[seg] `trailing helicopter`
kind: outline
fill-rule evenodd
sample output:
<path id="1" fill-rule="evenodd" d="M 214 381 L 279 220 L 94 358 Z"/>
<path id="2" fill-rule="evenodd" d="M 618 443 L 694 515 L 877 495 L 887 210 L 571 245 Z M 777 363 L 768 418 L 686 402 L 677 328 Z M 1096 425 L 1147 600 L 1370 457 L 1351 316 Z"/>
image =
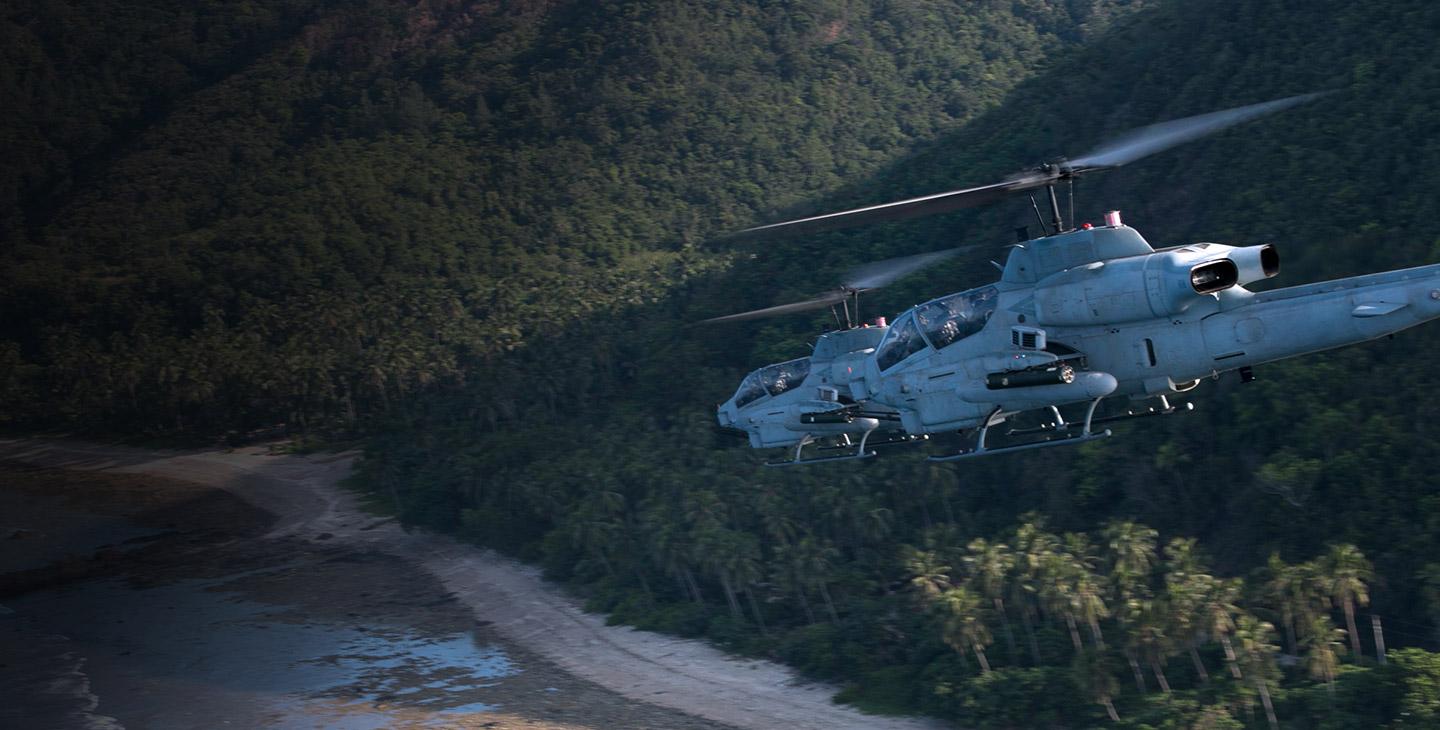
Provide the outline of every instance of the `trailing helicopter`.
<path id="1" fill-rule="evenodd" d="M 752 371 L 717 412 L 720 426 L 746 434 L 754 448 L 793 447 L 791 458 L 766 465 L 777 466 L 869 458 L 877 445 L 919 442 L 939 433 L 960 433 L 970 444 L 956 453 L 927 457 L 933 461 L 950 461 L 1102 439 L 1112 435 L 1104 423 L 1188 411 L 1192 404 L 1172 405 L 1169 398 L 1195 388 L 1203 378 L 1235 370 L 1248 383 L 1255 365 L 1377 338 L 1440 317 L 1440 264 L 1260 292 L 1244 287 L 1279 274 L 1279 254 L 1272 245 L 1234 246 L 1206 242 L 1156 250 L 1114 210 L 1100 224 L 1066 228 L 1054 188 L 1083 174 L 1113 168 L 1213 132 L 1315 99 L 1324 91 L 1175 120 L 1133 130 L 1083 156 L 1030 169 L 993 184 L 747 229 L 739 233 L 810 232 L 950 211 L 992 203 L 1014 194 L 1028 193 L 1043 233 L 1037 238 L 1020 228 L 997 282 L 919 304 L 888 322 L 858 323 L 859 295 L 958 253 L 959 248 L 861 266 L 838 288 L 812 300 L 706 320 L 717 324 L 839 305 L 846 315 L 843 328 L 820 336 L 811 355 Z M 1045 421 L 1039 426 L 1007 430 L 1003 444 L 989 443 L 992 429 L 1025 413 L 1038 413 Z M 1133 407 L 1115 415 L 1097 416 L 1097 408 L 1104 399 L 1128 397 Z M 1046 191 L 1051 221 L 1047 228 L 1033 193 Z M 805 457 L 805 446 L 840 454 Z"/>

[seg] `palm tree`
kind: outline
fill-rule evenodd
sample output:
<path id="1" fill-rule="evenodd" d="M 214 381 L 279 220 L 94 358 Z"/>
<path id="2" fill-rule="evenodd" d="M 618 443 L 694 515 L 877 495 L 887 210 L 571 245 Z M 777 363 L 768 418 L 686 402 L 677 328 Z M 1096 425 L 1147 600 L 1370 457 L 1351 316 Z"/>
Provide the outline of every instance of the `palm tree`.
<path id="1" fill-rule="evenodd" d="M 1368 583 L 1374 581 L 1374 573 L 1371 565 L 1358 548 L 1351 543 L 1332 545 L 1324 561 L 1322 576 L 1328 594 L 1342 609 L 1345 615 L 1352 651 L 1358 663 L 1361 651 L 1354 615 L 1356 605 L 1363 607 L 1368 605 Z"/>
<path id="2" fill-rule="evenodd" d="M 928 604 L 952 586 L 950 578 L 950 566 L 942 564 L 942 560 L 935 550 L 923 551 L 911 548 L 911 556 L 907 562 L 907 568 L 912 575 L 910 585 L 920 593 L 922 602 Z"/>
<path id="3" fill-rule="evenodd" d="M 945 523 L 927 529 L 922 532 L 922 545 L 928 550 L 937 550 L 947 561 L 961 558 L 965 550 L 965 534 L 960 528 L 953 524 Z"/>
<path id="4" fill-rule="evenodd" d="M 769 633 L 754 596 L 753 587 L 764 575 L 759 562 L 760 552 L 758 540 L 753 534 L 730 530 L 724 530 L 715 542 L 712 566 L 722 583 L 734 614 L 738 616 L 742 615 L 734 596 L 736 585 L 745 595 L 763 636 Z"/>
<path id="5" fill-rule="evenodd" d="M 732 615 L 738 618 L 743 617 L 743 612 L 739 604 L 729 568 L 728 562 L 737 540 L 733 532 L 717 526 L 713 526 L 697 533 L 695 541 L 695 554 L 709 573 L 720 581 L 723 590 Z"/>
<path id="6" fill-rule="evenodd" d="M 1109 615 L 1101 590 L 1101 580 L 1095 572 L 1098 561 L 1094 553 L 1094 548 L 1086 536 L 1068 532 L 1065 536 L 1066 550 L 1071 557 L 1071 598 L 1073 611 L 1089 625 L 1094 647 L 1103 652 L 1105 648 L 1099 620 Z"/>
<path id="7" fill-rule="evenodd" d="M 1329 555 L 1291 566 L 1282 566 L 1286 568 L 1284 589 L 1289 593 L 1283 597 L 1284 603 L 1281 608 L 1289 611 L 1293 627 L 1291 636 L 1291 653 L 1298 658 L 1300 652 L 1299 648 L 1308 643 L 1323 618 L 1329 615 L 1336 601 L 1336 595 Z M 1273 587 L 1265 594 L 1273 598 L 1275 591 Z"/>
<path id="8" fill-rule="evenodd" d="M 1012 602 L 1020 604 L 1022 623 L 1028 636 L 1035 666 L 1040 666 L 1042 662 L 1033 626 L 1033 602 L 1040 590 L 1039 577 L 1043 562 L 1055 543 L 1055 538 L 1043 531 L 1044 519 L 1031 513 L 1017 529 L 1015 536 L 1015 567 L 1011 584 Z"/>
<path id="9" fill-rule="evenodd" d="M 808 622 L 813 625 L 817 620 L 808 600 L 807 593 L 806 577 L 803 572 L 803 566 L 794 545 L 781 545 L 775 549 L 775 555 L 771 563 L 771 580 L 779 591 L 792 594 L 797 598 Z"/>
<path id="10" fill-rule="evenodd" d="M 1171 690 L 1162 667 L 1163 660 L 1169 655 L 1173 643 L 1165 632 L 1168 612 L 1168 608 L 1163 600 L 1156 598 L 1138 600 L 1132 603 L 1132 609 L 1129 623 L 1132 627 L 1130 644 L 1130 655 L 1141 654 L 1147 658 L 1153 673 L 1164 693 L 1169 694 Z"/>
<path id="11" fill-rule="evenodd" d="M 993 639 L 983 620 L 982 598 L 961 586 L 946 590 L 939 598 L 944 617 L 944 624 L 942 634 L 943 641 L 963 657 L 962 647 L 968 647 L 975 653 L 983 673 L 989 674 L 990 668 L 984 649 Z"/>
<path id="12" fill-rule="evenodd" d="M 819 590 L 819 598 L 825 599 L 825 608 L 829 613 L 829 621 L 840 623 L 840 615 L 835 608 L 835 600 L 829 597 L 829 578 L 834 570 L 834 560 L 840 553 L 826 543 L 819 543 L 812 537 L 804 537 L 796 547 L 806 574 Z"/>
<path id="13" fill-rule="evenodd" d="M 745 535 L 751 539 L 747 540 L 738 557 L 733 557 L 730 566 L 733 575 L 742 582 L 744 592 L 763 636 L 768 636 L 768 629 L 755 596 L 755 588 L 764 576 L 764 570 L 759 561 L 759 545 L 754 543 L 753 536 Z"/>
<path id="14" fill-rule="evenodd" d="M 389 373 L 386 367 L 386 357 L 380 353 L 372 353 L 362 367 L 367 383 L 373 387 L 380 397 L 383 409 L 388 411 L 390 406 L 386 384 L 389 378 Z"/>
<path id="15" fill-rule="evenodd" d="M 612 546 L 612 553 L 621 564 L 629 566 L 641 587 L 645 596 L 647 608 L 654 609 L 655 599 L 647 574 L 650 567 L 651 556 L 644 545 L 640 528 L 634 511 L 626 511 L 620 524 L 620 532 L 616 544 Z"/>
<path id="16" fill-rule="evenodd" d="M 547 474 L 541 474 L 522 483 L 516 491 L 520 493 L 535 514 L 552 522 L 559 522 L 563 517 L 565 510 L 569 508 L 569 496 L 563 479 Z"/>
<path id="17" fill-rule="evenodd" d="M 791 517 L 793 510 L 778 493 L 764 487 L 756 498 L 755 509 L 768 535 L 779 545 L 788 545 L 793 543 L 797 536 L 797 525 Z"/>
<path id="18" fill-rule="evenodd" d="M 1196 547 L 1197 539 L 1193 538 L 1174 537 L 1164 549 L 1165 567 L 1167 576 L 1176 575 L 1181 576 L 1206 572 L 1206 568 L 1203 558 L 1199 553 Z"/>
<path id="19" fill-rule="evenodd" d="M 697 488 L 685 490 L 680 505 L 685 523 L 693 532 L 701 532 L 722 527 L 726 517 L 727 505 L 710 489 Z"/>
<path id="20" fill-rule="evenodd" d="M 1155 560 L 1155 544 L 1158 534 L 1155 530 L 1130 521 L 1113 521 L 1106 525 L 1104 532 L 1110 563 L 1110 576 L 1111 582 L 1122 602 L 1129 597 L 1144 591 L 1144 586 Z"/>
<path id="21" fill-rule="evenodd" d="M 1019 665 L 1018 652 L 1008 618 L 1003 598 L 1006 585 L 1006 579 L 1014 567 L 1014 559 L 1005 543 L 990 543 L 982 538 L 977 538 L 967 546 L 968 553 L 964 558 L 965 563 L 969 566 L 973 581 L 978 584 L 981 593 L 991 599 L 1001 620 L 1012 662 Z"/>
<path id="22" fill-rule="evenodd" d="M 1070 633 L 1075 651 L 1078 653 L 1083 650 L 1076 624 L 1074 607 L 1077 603 L 1073 591 L 1074 582 L 1072 576 L 1078 569 L 1069 553 L 1052 551 L 1046 555 L 1042 564 L 1039 578 L 1040 596 L 1042 603 L 1049 611 L 1063 615 Z"/>
<path id="23" fill-rule="evenodd" d="M 1330 616 L 1322 615 L 1317 618 L 1312 631 L 1306 638 L 1304 655 L 1301 661 L 1302 665 L 1307 671 L 1312 680 L 1325 680 L 1332 703 L 1334 699 L 1334 684 L 1338 669 L 1338 651 L 1343 645 L 1341 638 L 1342 630 L 1332 626 Z"/>
<path id="24" fill-rule="evenodd" d="M 857 500 L 857 516 L 856 535 L 858 539 L 870 542 L 878 542 L 884 539 L 891 532 L 894 515 L 891 509 L 885 507 L 873 506 L 873 502 L 868 500 L 862 501 Z"/>
<path id="25" fill-rule="evenodd" d="M 399 481 L 400 468 L 394 453 L 389 448 L 381 447 L 367 449 L 366 457 L 361 463 L 361 470 L 370 472 L 374 479 L 385 486 L 392 499 L 395 510 L 397 514 L 405 511 L 399 492 Z"/>
<path id="26" fill-rule="evenodd" d="M 1112 605 L 1123 633 L 1131 634 L 1128 622 L 1140 613 L 1139 603 L 1149 596 L 1148 576 L 1154 561 L 1155 542 L 1159 534 L 1155 530 L 1130 521 L 1110 521 L 1103 530 L 1110 566 L 1108 578 L 1113 590 Z M 1134 642 L 1127 642 L 1126 657 L 1140 693 L 1145 694 L 1144 677 L 1136 655 Z"/>
<path id="27" fill-rule="evenodd" d="M 926 473 L 928 484 L 928 493 L 939 500 L 943 508 L 947 521 L 952 524 L 956 521 L 950 502 L 950 496 L 960 488 L 960 480 L 957 471 L 937 462 L 926 462 L 930 465 Z"/>
<path id="28" fill-rule="evenodd" d="M 1238 579 L 1212 580 L 1201 607 L 1199 629 L 1219 639 L 1225 652 L 1233 677 L 1237 679 L 1242 678 L 1237 656 L 1229 637 L 1237 630 L 1233 617 L 1242 613 L 1236 605 L 1242 590 L 1242 581 Z"/>
<path id="29" fill-rule="evenodd" d="M 1425 610 L 1435 628 L 1435 638 L 1440 641 L 1440 562 L 1426 563 L 1415 575 L 1422 585 L 1422 594 L 1425 599 Z"/>
<path id="30" fill-rule="evenodd" d="M 1205 632 L 1203 625 L 1203 604 L 1211 590 L 1214 579 L 1204 572 L 1203 562 L 1196 551 L 1194 538 L 1177 538 L 1173 539 L 1165 551 L 1166 563 L 1165 581 L 1167 602 L 1170 607 L 1170 635 L 1186 647 L 1203 685 L 1208 686 L 1210 682 L 1208 673 L 1198 653 L 1198 647 Z"/>
<path id="31" fill-rule="evenodd" d="M 703 598 L 690 566 L 692 547 L 688 541 L 685 531 L 677 524 L 670 522 L 650 532 L 654 552 L 659 556 L 664 566 L 665 572 L 675 578 L 684 591 L 696 604 L 703 603 Z"/>
<path id="32" fill-rule="evenodd" d="M 1239 660 L 1244 669 L 1245 674 L 1251 678 L 1260 694 L 1271 730 L 1279 730 L 1269 689 L 1270 671 L 1273 667 L 1273 654 L 1279 649 L 1269 642 L 1275 630 L 1269 622 L 1262 621 L 1250 614 L 1246 613 L 1241 615 L 1237 623 L 1236 636 L 1239 647 Z"/>
<path id="33" fill-rule="evenodd" d="M 1120 719 L 1111 699 L 1118 689 L 1116 680 L 1107 661 L 1106 655 L 1100 651 L 1085 651 L 1076 655 L 1072 663 L 1072 667 L 1077 683 L 1081 691 L 1093 697 L 1106 708 L 1108 715 L 1112 722 L 1119 722 Z"/>
<path id="34" fill-rule="evenodd" d="M 1303 567 L 1287 565 L 1276 551 L 1271 553 L 1266 568 L 1270 578 L 1261 586 L 1261 595 L 1277 613 L 1286 631 L 1288 645 L 1292 654 L 1298 656 L 1298 640 L 1296 628 L 1297 621 L 1302 621 L 1310 603 L 1306 598 L 1307 590 Z"/>
<path id="35" fill-rule="evenodd" d="M 567 520 L 572 544 L 590 552 L 600 560 L 608 575 L 615 575 L 607 554 L 607 548 L 614 542 L 621 531 L 619 523 L 606 514 L 591 500 L 579 506 Z"/>
<path id="36" fill-rule="evenodd" d="M 833 560 L 838 556 L 838 552 L 826 542 L 822 542 L 812 535 L 806 535 L 790 551 L 795 571 L 802 585 L 812 585 L 818 588 L 833 623 L 839 623 L 838 613 L 828 590 L 828 582 L 833 571 Z"/>

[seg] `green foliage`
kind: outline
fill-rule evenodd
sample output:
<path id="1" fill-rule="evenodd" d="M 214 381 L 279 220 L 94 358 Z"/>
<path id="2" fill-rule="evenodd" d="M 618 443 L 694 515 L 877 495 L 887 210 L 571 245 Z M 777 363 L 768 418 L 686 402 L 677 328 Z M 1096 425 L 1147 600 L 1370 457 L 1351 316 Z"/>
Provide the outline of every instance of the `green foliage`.
<path id="1" fill-rule="evenodd" d="M 917 678 L 909 667 L 889 666 L 865 674 L 862 682 L 847 686 L 835 695 L 834 702 L 849 704 L 868 714 L 897 716 L 913 714 L 918 692 Z"/>
<path id="2" fill-rule="evenodd" d="M 1390 664 L 1382 671 L 1385 696 L 1392 704 L 1394 715 L 1393 727 L 1440 727 L 1440 655 L 1413 649 L 1406 649 L 1394 652 L 1390 656 Z"/>
<path id="3" fill-rule="evenodd" d="M 682 603 L 664 607 L 656 611 L 643 620 L 636 623 L 637 628 L 688 637 L 698 637 L 704 635 L 706 630 L 710 628 L 714 620 L 720 617 L 719 609 L 709 604 Z"/>
<path id="4" fill-rule="evenodd" d="M 922 706 L 927 712 L 958 720 L 963 718 L 981 728 L 1042 727 L 1067 724 L 1078 719 L 1076 710 L 1090 706 L 1075 689 L 1068 668 L 1054 667 L 1000 668 L 984 675 L 968 676 L 952 671 L 928 671 L 921 681 L 930 696 L 922 698 Z"/>
<path id="5" fill-rule="evenodd" d="M 1245 714 L 1237 717 L 1223 705 L 1208 704 L 1189 697 L 1170 695 L 1157 695 L 1147 698 L 1138 708 L 1128 707 L 1120 727 L 1149 730 L 1193 730 L 1213 728 L 1217 730 L 1239 730 L 1250 727 L 1263 727 L 1263 719 L 1259 724 L 1246 722 Z"/>
<path id="6" fill-rule="evenodd" d="M 656 304 L 697 276 L 725 265 L 726 257 L 698 243 L 871 171 L 994 104 L 1042 58 L 1105 25 L 1108 3 L 1072 12 L 1063 4 L 948 12 L 817 1 L 764 11 L 741 3 L 642 2 L 602 8 L 567 1 L 544 13 L 415 9 L 379 0 L 335 6 L 301 0 L 272 0 L 198 10 L 150 5 L 126 15 L 100 6 L 24 3 L 4 22 L 4 67 L 26 72 L 0 75 L 11 154 L 0 169 L 0 312 L 8 322 L 2 419 L 31 427 L 81 424 L 93 430 L 184 429 L 211 436 L 284 422 L 290 430 L 363 429 L 367 418 L 405 410 L 417 393 L 483 381 L 492 391 L 481 416 L 488 427 L 615 391 L 619 365 L 645 371 L 635 334 L 666 325 L 627 311 Z M 518 369 L 542 372 L 522 383 L 498 376 Z"/>
<path id="7" fill-rule="evenodd" d="M 854 677 L 856 662 L 865 663 L 862 647 L 848 637 L 842 627 L 829 623 L 812 625 L 791 633 L 776 650 L 781 659 L 790 664 L 803 668 L 808 673 L 819 678 L 832 680 Z"/>

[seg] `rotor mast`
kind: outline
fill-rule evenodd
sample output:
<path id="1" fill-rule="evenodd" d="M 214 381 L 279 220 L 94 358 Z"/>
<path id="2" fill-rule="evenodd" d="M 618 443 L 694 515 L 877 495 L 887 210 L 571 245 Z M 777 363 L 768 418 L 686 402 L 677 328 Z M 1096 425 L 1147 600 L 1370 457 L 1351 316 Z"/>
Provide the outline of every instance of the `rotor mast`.
<path id="1" fill-rule="evenodd" d="M 1052 223 L 1057 234 L 1061 233 L 1065 230 L 1055 190 L 1055 186 L 1053 182 L 1046 186 L 1051 207 L 1052 213 Z"/>

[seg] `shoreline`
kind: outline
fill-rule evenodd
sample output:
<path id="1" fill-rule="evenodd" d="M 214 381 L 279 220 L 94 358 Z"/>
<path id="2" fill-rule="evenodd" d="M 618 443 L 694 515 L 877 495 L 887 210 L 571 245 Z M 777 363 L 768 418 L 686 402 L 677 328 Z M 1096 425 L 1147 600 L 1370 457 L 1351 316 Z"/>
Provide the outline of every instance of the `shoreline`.
<path id="1" fill-rule="evenodd" d="M 575 599 L 540 579 L 538 569 L 440 535 L 405 531 L 397 522 L 362 514 L 352 496 L 335 485 L 350 473 L 356 453 L 297 456 L 274 456 L 261 446 L 225 451 L 165 452 L 73 442 L 32 439 L 0 441 L 0 460 L 71 470 L 158 476 L 221 489 L 274 516 L 273 525 L 258 540 L 322 540 L 326 548 L 387 554 L 423 569 L 491 631 L 566 672 L 636 702 L 662 707 L 730 727 L 760 730 L 797 728 L 823 730 L 934 730 L 951 726 L 932 719 L 870 716 L 830 701 L 836 688 L 800 679 L 792 670 L 772 662 L 732 657 L 704 643 L 604 624 L 604 617 L 585 613 Z"/>

